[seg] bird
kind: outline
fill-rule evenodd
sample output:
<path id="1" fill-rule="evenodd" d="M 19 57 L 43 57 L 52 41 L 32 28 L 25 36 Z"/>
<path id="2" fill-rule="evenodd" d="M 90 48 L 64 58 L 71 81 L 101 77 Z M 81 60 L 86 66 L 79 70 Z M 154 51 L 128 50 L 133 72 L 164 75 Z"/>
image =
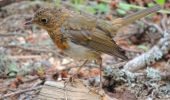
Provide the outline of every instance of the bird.
<path id="1" fill-rule="evenodd" d="M 102 89 L 102 70 L 101 72 L 102 66 L 102 61 L 101 54 L 106 54 L 120 58 L 124 60 L 128 60 L 128 57 L 123 53 L 123 49 L 117 45 L 113 38 L 118 30 L 119 30 L 124 26 L 129 24 L 139 19 L 157 11 L 161 9 L 160 5 L 156 5 L 150 8 L 144 9 L 135 13 L 129 15 L 122 18 L 118 18 L 112 21 L 107 21 L 96 17 L 81 15 L 83 14 L 75 14 L 69 13 L 65 11 L 61 8 L 41 8 L 35 12 L 34 16 L 33 17 L 30 21 L 26 22 L 25 25 L 34 24 L 35 24 L 46 30 L 54 43 L 64 54 L 76 60 L 84 60 L 86 61 L 82 64 L 84 65 L 87 61 L 96 60 L 100 67 L 100 86 Z"/>

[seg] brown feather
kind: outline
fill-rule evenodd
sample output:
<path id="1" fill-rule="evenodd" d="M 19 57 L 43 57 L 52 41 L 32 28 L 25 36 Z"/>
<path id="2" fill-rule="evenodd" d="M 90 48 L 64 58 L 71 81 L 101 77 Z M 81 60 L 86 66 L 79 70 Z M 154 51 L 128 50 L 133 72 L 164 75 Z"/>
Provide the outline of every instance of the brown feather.
<path id="1" fill-rule="evenodd" d="M 91 49 L 92 50 L 108 54 L 114 56 L 116 56 L 125 60 L 127 60 L 127 57 L 123 54 L 120 51 L 121 48 L 117 46 L 117 45 L 112 39 L 112 38 L 106 35 L 105 34 L 104 32 L 97 27 L 94 20 L 87 20 L 83 17 L 78 17 L 80 18 L 75 17 L 77 18 L 71 18 L 64 23 L 62 27 L 63 29 L 62 33 L 68 36 L 69 36 L 70 40 L 71 40 L 75 43 L 79 45 L 82 45 L 86 47 Z M 71 25 L 76 26 L 78 26 L 77 30 L 75 26 L 73 29 Z M 92 23 L 94 24 L 89 27 L 89 24 L 86 23 Z M 68 27 L 63 27 L 66 26 Z M 77 20 L 74 20 L 75 19 Z M 70 25 L 70 28 L 69 26 Z"/>

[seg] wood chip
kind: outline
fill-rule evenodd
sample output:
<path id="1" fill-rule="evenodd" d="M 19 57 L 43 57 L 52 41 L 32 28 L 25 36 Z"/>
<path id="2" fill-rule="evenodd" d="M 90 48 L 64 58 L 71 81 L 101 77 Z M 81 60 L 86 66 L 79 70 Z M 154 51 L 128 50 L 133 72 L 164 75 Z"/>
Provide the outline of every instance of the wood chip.
<path id="1" fill-rule="evenodd" d="M 65 88 L 64 82 L 62 82 L 46 81 L 39 95 L 35 100 L 101 100 L 101 96 L 98 95 L 94 93 L 89 91 L 89 89 L 85 87 L 82 83 L 78 82 L 79 83 L 75 82 L 76 86 L 67 85 Z"/>

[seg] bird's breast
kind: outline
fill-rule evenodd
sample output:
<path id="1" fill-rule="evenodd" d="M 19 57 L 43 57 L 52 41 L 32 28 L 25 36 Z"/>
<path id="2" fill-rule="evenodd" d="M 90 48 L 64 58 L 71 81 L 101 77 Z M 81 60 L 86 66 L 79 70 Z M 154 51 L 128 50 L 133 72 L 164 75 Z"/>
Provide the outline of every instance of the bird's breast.
<path id="1" fill-rule="evenodd" d="M 55 31 L 53 32 L 49 31 L 51 32 L 48 32 L 49 36 L 50 36 L 54 43 L 59 49 L 64 50 L 68 48 L 69 48 L 69 44 L 67 43 L 67 39 L 64 38 L 60 32 L 58 28 L 56 32 Z"/>
<path id="2" fill-rule="evenodd" d="M 93 60 L 99 57 L 100 55 L 98 52 L 91 50 L 83 46 L 79 45 L 76 44 L 70 41 L 68 41 L 69 48 L 68 48 L 62 51 L 66 54 L 66 55 L 73 58 L 74 59 L 80 60 L 85 59 Z"/>
<path id="3" fill-rule="evenodd" d="M 64 50 L 69 48 L 70 47 L 68 43 L 66 42 L 68 41 L 62 41 L 58 39 L 57 40 L 56 38 L 55 43 L 59 49 Z"/>
<path id="4" fill-rule="evenodd" d="M 63 36 L 61 36 L 63 35 L 58 33 L 60 32 L 48 32 L 55 45 L 61 50 L 62 50 L 64 54 L 74 59 L 80 60 L 85 59 L 89 59 L 89 60 L 91 59 L 92 60 L 100 57 L 100 54 L 97 52 L 83 46 L 77 44 L 71 41 Z M 56 34 L 57 33 L 59 34 Z"/>

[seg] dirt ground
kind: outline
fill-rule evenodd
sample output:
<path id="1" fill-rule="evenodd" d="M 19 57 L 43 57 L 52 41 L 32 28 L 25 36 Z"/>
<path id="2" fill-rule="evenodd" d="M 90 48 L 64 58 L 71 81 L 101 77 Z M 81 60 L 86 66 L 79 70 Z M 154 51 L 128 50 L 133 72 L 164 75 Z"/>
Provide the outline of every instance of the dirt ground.
<path id="1" fill-rule="evenodd" d="M 40 8 L 45 7 L 56 7 L 57 3 L 49 0 L 32 0 L 28 1 L 22 0 L 0 0 L 0 75 L 0 99 L 5 100 L 31 100 L 39 95 L 40 90 L 46 81 L 64 81 L 68 80 L 70 76 L 74 74 L 83 61 L 76 61 L 64 55 L 53 43 L 48 35 L 47 31 L 44 30 L 35 25 L 24 26 L 24 23 L 30 20 L 35 12 Z M 120 59 L 103 54 L 102 56 L 103 60 L 103 89 L 105 92 L 104 100 L 170 100 L 170 83 L 169 85 L 170 59 L 169 47 L 170 39 L 170 23 L 169 16 L 170 12 L 166 10 L 143 19 L 125 27 L 117 33 L 116 37 L 114 38 L 117 44 L 127 51 L 124 53 L 131 59 L 128 61 L 124 61 Z M 99 66 L 95 61 L 91 61 L 83 67 L 79 73 L 77 78 L 82 80 L 85 85 L 92 88 L 97 88 L 99 84 L 99 75 L 100 71 Z M 136 2 L 132 0 L 119 0 L 110 3 L 111 7 L 109 11 L 101 10 L 96 10 L 92 15 L 106 20 L 111 21 L 118 17 L 123 17 L 121 11 L 115 9 L 118 9 L 116 2 L 129 1 L 130 4 L 137 4 L 143 6 L 147 1 Z M 62 4 L 60 6 L 76 12 L 78 8 L 78 6 L 74 8 L 72 5 L 68 4 L 69 0 L 61 0 Z M 108 0 L 87 0 L 86 6 L 91 6 L 99 4 L 102 2 L 108 3 Z M 164 8 L 169 10 L 169 2 L 166 2 Z M 134 12 L 137 10 L 130 10 L 126 12 L 129 14 Z M 88 15 L 88 12 L 83 12 L 80 8 L 80 12 Z M 148 0 L 148 1 L 152 2 L 152 0 Z"/>

